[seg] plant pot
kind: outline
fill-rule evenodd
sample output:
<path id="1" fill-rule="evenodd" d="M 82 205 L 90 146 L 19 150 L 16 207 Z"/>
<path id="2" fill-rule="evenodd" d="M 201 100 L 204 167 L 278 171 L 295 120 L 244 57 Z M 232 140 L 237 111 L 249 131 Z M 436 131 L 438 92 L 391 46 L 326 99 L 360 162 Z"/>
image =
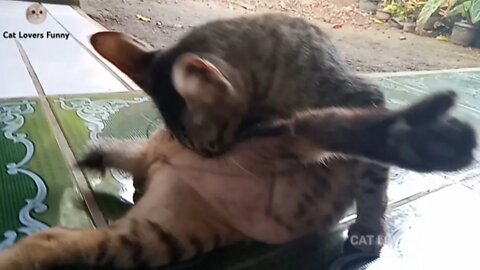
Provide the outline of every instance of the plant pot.
<path id="1" fill-rule="evenodd" d="M 473 45 L 476 33 L 479 29 L 473 25 L 459 22 L 455 22 L 454 25 L 452 32 L 451 39 L 452 42 L 458 45 L 467 46 L 471 46 Z"/>
<path id="2" fill-rule="evenodd" d="M 391 17 L 391 13 L 384 11 L 380 9 L 377 9 L 375 15 L 375 16 L 377 19 L 386 21 L 390 19 Z"/>

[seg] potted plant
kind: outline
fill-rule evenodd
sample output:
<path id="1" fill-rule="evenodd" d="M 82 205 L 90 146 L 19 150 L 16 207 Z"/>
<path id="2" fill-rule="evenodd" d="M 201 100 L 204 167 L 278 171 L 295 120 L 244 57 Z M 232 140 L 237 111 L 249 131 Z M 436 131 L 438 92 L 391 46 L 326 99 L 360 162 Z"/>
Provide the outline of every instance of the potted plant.
<path id="1" fill-rule="evenodd" d="M 462 20 L 455 22 L 452 30 L 451 41 L 456 44 L 466 46 L 470 46 L 474 45 L 476 35 L 479 31 L 478 23 L 480 22 L 480 0 L 466 0 L 459 3 L 456 7 L 452 9 L 448 16 L 454 19 L 459 18 Z"/>

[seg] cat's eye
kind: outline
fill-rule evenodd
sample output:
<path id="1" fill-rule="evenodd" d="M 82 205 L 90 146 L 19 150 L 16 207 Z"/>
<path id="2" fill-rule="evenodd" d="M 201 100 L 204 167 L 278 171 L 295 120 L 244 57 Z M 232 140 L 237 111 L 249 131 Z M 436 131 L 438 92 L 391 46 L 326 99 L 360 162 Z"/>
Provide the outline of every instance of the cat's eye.
<path id="1" fill-rule="evenodd" d="M 38 12 L 41 14 L 43 14 L 43 11 L 41 10 Z"/>
<path id="2" fill-rule="evenodd" d="M 32 14 L 35 14 L 36 13 L 35 10 L 32 10 Z"/>

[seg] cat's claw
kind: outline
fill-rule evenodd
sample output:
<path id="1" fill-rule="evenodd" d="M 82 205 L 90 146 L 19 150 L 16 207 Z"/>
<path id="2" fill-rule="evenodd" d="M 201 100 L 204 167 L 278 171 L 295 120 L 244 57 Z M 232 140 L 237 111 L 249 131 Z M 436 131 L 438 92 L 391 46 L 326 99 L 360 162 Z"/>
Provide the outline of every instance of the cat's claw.
<path id="1" fill-rule="evenodd" d="M 85 169 L 95 170 L 101 172 L 102 175 L 105 175 L 106 171 L 106 166 L 105 162 L 104 153 L 97 148 L 92 147 L 89 151 L 82 159 L 77 162 L 77 166 L 80 168 Z"/>

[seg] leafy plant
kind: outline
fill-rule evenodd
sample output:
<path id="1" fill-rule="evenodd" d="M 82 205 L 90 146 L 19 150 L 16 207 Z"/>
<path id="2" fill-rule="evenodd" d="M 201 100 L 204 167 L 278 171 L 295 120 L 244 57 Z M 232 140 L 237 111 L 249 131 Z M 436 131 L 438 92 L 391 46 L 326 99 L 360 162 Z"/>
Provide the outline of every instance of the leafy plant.
<path id="1" fill-rule="evenodd" d="M 480 22 L 480 0 L 429 0 L 425 5 L 420 13 L 417 23 L 418 26 L 423 27 L 431 16 L 437 13 L 443 17 L 452 18 L 460 17 L 464 19 L 469 23 L 474 24 Z"/>
<path id="2" fill-rule="evenodd" d="M 466 1 L 457 5 L 453 8 L 450 11 L 447 15 L 447 17 L 452 18 L 460 17 L 463 18 L 467 19 L 468 22 L 469 20 L 469 16 L 470 18 L 469 11 L 471 9 L 472 1 Z"/>
<path id="3" fill-rule="evenodd" d="M 459 2 L 457 6 L 456 6 L 448 13 L 447 17 L 452 18 L 461 17 L 459 18 L 465 19 L 468 23 L 473 24 L 480 22 L 480 0 L 466 0 L 468 1 L 463 1 Z"/>
<path id="4" fill-rule="evenodd" d="M 457 0 L 428 0 L 424 7 L 422 9 L 420 13 L 417 22 L 418 27 L 423 27 L 431 17 L 433 15 L 443 6 L 447 5 L 447 10 L 450 6 L 454 5 Z"/>
<path id="5" fill-rule="evenodd" d="M 476 24 L 480 22 L 480 0 L 472 0 L 470 1 L 471 3 L 469 13 L 470 17 L 470 21 L 472 24 Z"/>
<path id="6" fill-rule="evenodd" d="M 405 0 L 401 1 L 397 0 L 385 0 L 383 4 L 384 4 L 384 8 L 383 10 L 390 13 L 395 17 L 404 18 L 404 19 L 409 18 L 419 13 L 420 10 L 422 9 L 426 2 L 425 1 L 415 0 Z"/>

